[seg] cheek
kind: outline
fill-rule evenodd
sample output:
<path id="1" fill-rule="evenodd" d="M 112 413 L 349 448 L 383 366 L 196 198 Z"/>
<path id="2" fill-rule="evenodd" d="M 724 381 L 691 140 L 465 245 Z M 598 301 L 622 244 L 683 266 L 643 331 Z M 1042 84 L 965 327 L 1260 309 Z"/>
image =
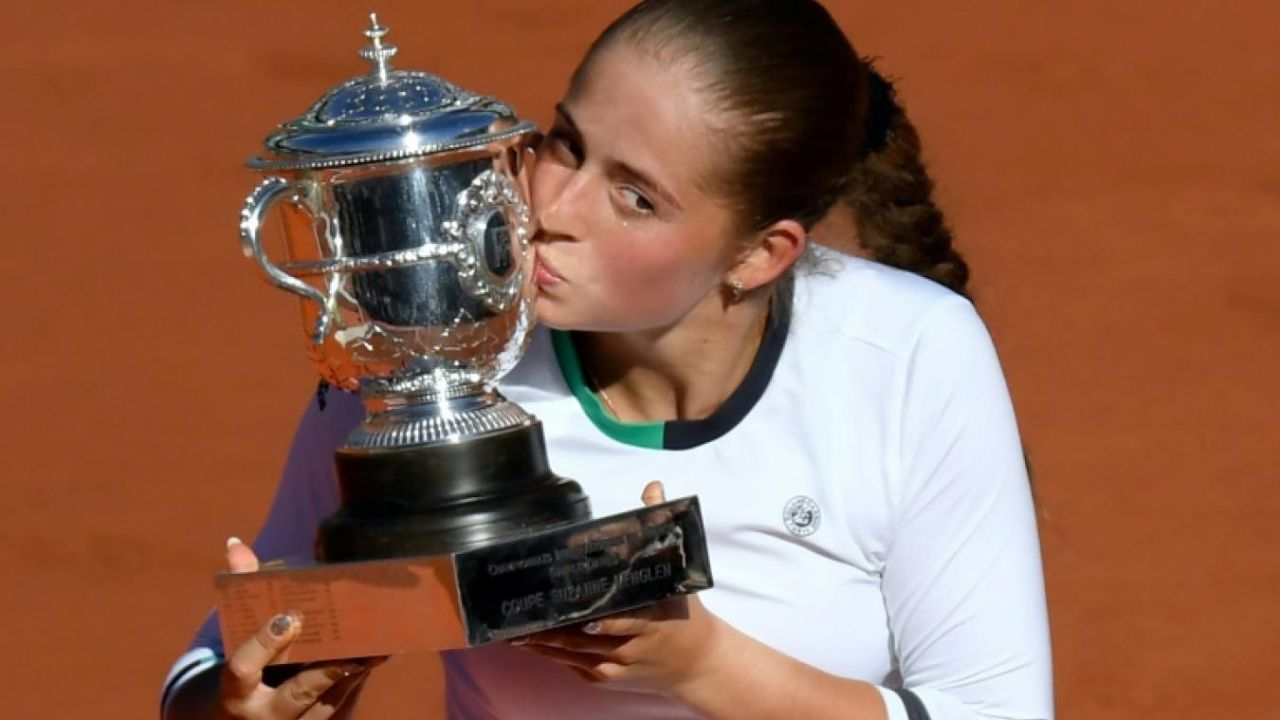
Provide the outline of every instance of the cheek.
<path id="1" fill-rule="evenodd" d="M 699 252 L 696 239 L 669 232 L 649 233 L 636 229 L 621 227 L 593 247 L 594 293 L 593 307 L 613 321 L 618 329 L 637 329 L 668 325 L 680 319 L 718 284 L 719 268 L 714 258 Z"/>
<path id="2" fill-rule="evenodd" d="M 641 232 L 628 232 L 626 228 L 616 234 L 611 243 L 601 243 L 596 252 L 598 264 L 612 276 L 612 280 L 628 287 L 660 287 L 685 285 L 693 277 L 697 276 L 698 259 L 690 257 L 680 246 L 680 238 L 655 236 Z"/>

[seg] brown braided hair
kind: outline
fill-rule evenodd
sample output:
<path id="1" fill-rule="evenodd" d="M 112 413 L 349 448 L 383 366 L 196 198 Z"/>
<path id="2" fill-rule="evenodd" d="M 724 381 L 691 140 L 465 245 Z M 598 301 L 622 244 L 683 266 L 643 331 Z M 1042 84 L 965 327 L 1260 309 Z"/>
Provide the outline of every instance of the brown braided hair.
<path id="1" fill-rule="evenodd" d="M 860 246 L 871 259 L 927 277 L 968 298 L 969 269 L 965 259 L 954 249 L 952 233 L 932 196 L 934 185 L 921 159 L 921 143 L 918 133 L 898 101 L 893 84 L 868 64 L 868 108 L 864 156 L 855 165 L 842 201 L 853 213 Z"/>

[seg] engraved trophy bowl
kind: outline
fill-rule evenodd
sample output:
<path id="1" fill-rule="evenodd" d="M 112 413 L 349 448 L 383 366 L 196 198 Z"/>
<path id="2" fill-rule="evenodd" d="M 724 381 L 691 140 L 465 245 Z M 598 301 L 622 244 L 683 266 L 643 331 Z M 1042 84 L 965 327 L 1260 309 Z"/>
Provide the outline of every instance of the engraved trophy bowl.
<path id="1" fill-rule="evenodd" d="M 300 117 L 282 125 L 265 140 L 265 153 L 246 163 L 264 177 L 244 203 L 240 224 L 241 247 L 273 284 L 299 296 L 310 356 L 326 381 L 345 390 L 359 390 L 367 414 L 336 455 L 342 508 L 322 524 L 317 540 L 317 559 L 333 562 L 454 552 L 506 537 L 588 518 L 589 504 L 579 485 L 549 471 L 540 422 L 492 389 L 522 356 L 533 324 L 529 216 L 521 160 L 537 129 L 494 98 L 475 95 L 429 73 L 391 69 L 395 50 L 375 15 L 366 34 L 370 42 L 359 54 L 373 65 L 369 73 L 335 86 Z M 286 259 L 269 258 L 260 233 L 268 216 L 281 219 Z"/>

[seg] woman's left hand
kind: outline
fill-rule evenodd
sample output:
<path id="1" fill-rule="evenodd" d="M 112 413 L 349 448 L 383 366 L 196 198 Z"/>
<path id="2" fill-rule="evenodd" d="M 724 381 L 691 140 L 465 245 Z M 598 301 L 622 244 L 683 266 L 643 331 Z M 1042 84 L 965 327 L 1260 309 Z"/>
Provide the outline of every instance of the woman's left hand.
<path id="1" fill-rule="evenodd" d="M 578 626 L 547 631 L 512 641 L 516 645 L 563 664 L 589 681 L 606 683 L 611 687 L 657 692 L 678 696 L 707 680 L 715 664 L 711 660 L 719 655 L 719 649 L 735 631 L 705 608 L 696 596 L 680 596 L 632 611 L 604 618 Z M 654 482 L 647 485 L 642 496 L 646 506 L 664 502 L 662 483 Z"/>

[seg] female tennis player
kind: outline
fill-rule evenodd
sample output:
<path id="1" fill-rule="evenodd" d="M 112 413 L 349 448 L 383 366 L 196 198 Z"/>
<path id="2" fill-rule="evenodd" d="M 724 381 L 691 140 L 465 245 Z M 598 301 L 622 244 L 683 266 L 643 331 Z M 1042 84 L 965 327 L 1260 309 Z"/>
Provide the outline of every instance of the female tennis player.
<path id="1" fill-rule="evenodd" d="M 819 718 L 917 720 L 1053 717 L 1050 649 L 1034 511 L 1011 403 L 991 340 L 964 292 L 965 268 L 930 197 L 914 134 L 884 81 L 873 76 L 825 10 L 812 0 L 647 0 L 613 23 L 591 47 L 568 87 L 532 172 L 532 203 L 541 229 L 536 237 L 539 328 L 524 359 L 500 389 L 543 421 L 552 466 L 583 484 L 600 516 L 631 508 L 637 496 L 701 496 L 717 587 L 696 596 L 526 639 L 444 654 L 450 718 Z M 273 687 L 262 682 L 262 667 L 306 622 L 284 612 L 242 647 L 223 650 L 214 622 L 207 623 L 166 684 L 166 717 L 325 718 L 348 712 L 371 663 L 318 664 Z M 364 413 L 357 398 L 333 392 L 325 410 L 314 404 L 303 417 L 273 508 L 253 550 L 261 557 L 308 555 L 317 522 L 338 504 L 331 455 Z M 907 269 L 819 249 L 810 244 L 810 231 L 840 203 L 853 210 L 864 254 Z M 235 571 L 256 567 L 255 552 L 233 541 L 227 555 Z"/>

